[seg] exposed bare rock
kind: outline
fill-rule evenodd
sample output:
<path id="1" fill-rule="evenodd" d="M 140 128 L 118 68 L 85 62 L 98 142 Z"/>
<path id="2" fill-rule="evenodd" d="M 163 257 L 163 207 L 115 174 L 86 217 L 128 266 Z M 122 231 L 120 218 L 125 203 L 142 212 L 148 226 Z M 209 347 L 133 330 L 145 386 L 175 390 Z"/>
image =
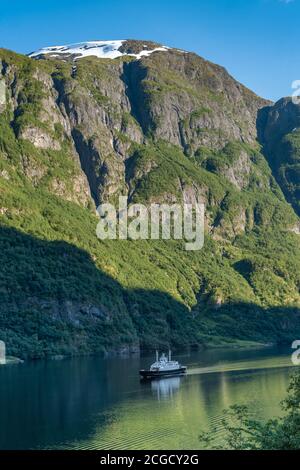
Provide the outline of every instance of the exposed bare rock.
<path id="1" fill-rule="evenodd" d="M 0 173 L 0 177 L 6 180 L 9 180 L 10 178 L 9 174 L 7 170 L 1 170 Z"/>
<path id="2" fill-rule="evenodd" d="M 27 127 L 20 132 L 20 138 L 30 141 L 36 148 L 45 149 L 60 150 L 61 148 L 59 141 L 52 137 L 44 130 L 40 128 L 34 127 Z"/>
<path id="3" fill-rule="evenodd" d="M 190 204 L 194 205 L 197 203 L 207 204 L 208 199 L 208 195 L 209 189 L 206 187 L 199 187 L 196 185 L 190 186 L 180 183 L 181 188 L 183 193 L 183 202 L 186 204 Z"/>
<path id="4" fill-rule="evenodd" d="M 238 159 L 234 162 L 232 166 L 225 167 L 221 173 L 233 184 L 239 189 L 242 189 L 248 186 L 249 182 L 249 178 L 251 171 L 251 162 L 249 156 L 246 151 L 241 151 Z"/>
<path id="5" fill-rule="evenodd" d="M 23 155 L 22 158 L 22 167 L 25 174 L 32 182 L 35 186 L 36 186 L 46 173 L 47 169 L 43 163 L 42 161 L 38 163 L 34 160 L 28 156 Z"/>
<path id="6" fill-rule="evenodd" d="M 294 225 L 294 226 L 289 229 L 292 232 L 298 235 L 300 235 L 300 222 L 298 222 L 298 223 Z"/>
<path id="7" fill-rule="evenodd" d="M 300 203 L 299 199 L 300 191 L 300 103 L 294 103 L 291 98 L 283 98 L 277 102 L 274 106 L 261 110 L 259 114 L 259 137 L 264 145 L 264 151 L 272 168 L 275 177 L 287 199 L 293 206 L 299 217 L 300 215 Z"/>
<path id="8" fill-rule="evenodd" d="M 72 199 L 84 206 L 86 207 L 90 204 L 92 200 L 89 185 L 85 174 L 81 173 L 78 174 L 78 175 L 74 177 L 72 181 L 74 197 Z"/>
<path id="9" fill-rule="evenodd" d="M 66 321 L 76 327 L 80 327 L 87 318 L 96 323 L 100 320 L 107 322 L 110 322 L 110 314 L 104 306 L 85 303 L 74 302 L 66 300 L 61 302 L 54 300 L 35 298 L 37 297 L 31 297 L 26 299 L 26 306 L 28 309 L 37 308 L 46 313 L 55 320 Z"/>
<path id="10" fill-rule="evenodd" d="M 2 79 L 0 79 L 0 113 L 3 112 L 6 106 L 6 85 L 4 80 Z"/>
<path id="11" fill-rule="evenodd" d="M 7 102 L 0 101 L 0 196 L 2 272 L 6 274 L 1 277 L 0 333 L 8 337 L 8 346 L 21 352 L 24 357 L 115 351 L 128 353 L 140 344 L 145 347 L 210 343 L 212 338 L 263 339 L 283 341 L 295 336 L 296 320 L 283 335 L 280 318 L 288 316 L 295 321 L 299 303 L 299 246 L 296 235 L 287 232 L 300 233 L 299 221 L 294 210 L 299 202 L 299 161 L 300 133 L 299 108 L 285 100 L 274 105 L 256 95 L 232 78 L 224 69 L 193 54 L 148 42 L 131 40 L 110 44 L 81 44 L 78 52 L 71 48 L 57 49 L 34 55 L 37 60 L 0 49 L 0 83 Z M 127 240 L 118 244 L 110 240 L 103 241 L 96 238 L 95 204 L 110 202 L 117 206 L 119 195 L 127 196 L 129 203 L 204 203 L 206 210 L 204 250 L 186 253 L 180 241 L 147 240 L 137 243 Z"/>

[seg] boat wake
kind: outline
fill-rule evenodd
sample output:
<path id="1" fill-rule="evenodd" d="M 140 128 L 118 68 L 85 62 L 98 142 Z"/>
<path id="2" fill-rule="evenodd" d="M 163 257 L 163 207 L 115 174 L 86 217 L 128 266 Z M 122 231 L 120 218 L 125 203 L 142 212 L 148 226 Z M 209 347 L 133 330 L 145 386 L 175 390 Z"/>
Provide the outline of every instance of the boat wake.
<path id="1" fill-rule="evenodd" d="M 214 373 L 231 372 L 240 371 L 269 369 L 274 368 L 274 369 L 278 368 L 295 367 L 291 360 L 291 356 L 283 356 L 282 358 L 274 357 L 265 359 L 252 361 L 237 361 L 239 362 L 217 364 L 213 366 L 201 367 L 195 367 L 191 366 L 188 368 L 187 375 L 211 374 Z"/>

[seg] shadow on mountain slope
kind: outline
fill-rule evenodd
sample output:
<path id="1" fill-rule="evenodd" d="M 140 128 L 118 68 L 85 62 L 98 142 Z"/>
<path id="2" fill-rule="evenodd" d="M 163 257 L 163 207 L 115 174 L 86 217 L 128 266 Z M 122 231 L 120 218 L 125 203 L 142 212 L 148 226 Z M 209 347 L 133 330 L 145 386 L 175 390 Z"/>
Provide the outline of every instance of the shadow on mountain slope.
<path id="1" fill-rule="evenodd" d="M 280 307 L 265 309 L 252 304 L 197 305 L 192 311 L 165 292 L 141 289 L 125 289 L 116 281 L 98 269 L 88 253 L 66 242 L 42 240 L 8 227 L 0 227 L 1 272 L 0 277 L 0 338 L 7 343 L 8 353 L 25 358 L 36 358 L 61 354 L 81 354 L 136 350 L 140 346 L 144 349 L 151 349 L 156 347 L 217 346 L 245 341 L 272 342 L 282 343 L 293 340 L 300 336 L 300 316 L 298 308 Z"/>
<path id="2" fill-rule="evenodd" d="M 300 215 L 300 133 L 299 129 L 300 123 L 300 106 L 293 102 L 291 98 L 282 98 L 272 106 L 268 106 L 263 108 L 258 111 L 257 122 L 257 131 L 258 139 L 263 148 L 263 152 L 272 170 L 272 172 L 286 199 L 292 206 L 299 217 Z"/>

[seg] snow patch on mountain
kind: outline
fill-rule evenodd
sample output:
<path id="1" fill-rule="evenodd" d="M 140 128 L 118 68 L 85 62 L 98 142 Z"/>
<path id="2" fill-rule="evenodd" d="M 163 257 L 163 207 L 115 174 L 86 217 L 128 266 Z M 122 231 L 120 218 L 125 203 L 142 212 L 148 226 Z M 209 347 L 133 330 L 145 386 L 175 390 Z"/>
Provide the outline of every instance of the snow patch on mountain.
<path id="1" fill-rule="evenodd" d="M 112 59 L 127 55 L 140 59 L 141 57 L 148 56 L 154 52 L 159 51 L 165 51 L 170 48 L 163 46 L 152 49 L 148 49 L 148 45 L 144 45 L 144 50 L 136 54 L 123 52 L 119 50 L 126 40 L 113 40 L 111 41 L 95 41 L 85 42 L 67 45 L 46 47 L 38 50 L 29 54 L 29 57 L 34 58 L 47 54 L 53 57 L 58 57 L 66 55 L 74 56 L 74 60 L 80 59 L 89 56 L 95 56 L 99 58 Z"/>

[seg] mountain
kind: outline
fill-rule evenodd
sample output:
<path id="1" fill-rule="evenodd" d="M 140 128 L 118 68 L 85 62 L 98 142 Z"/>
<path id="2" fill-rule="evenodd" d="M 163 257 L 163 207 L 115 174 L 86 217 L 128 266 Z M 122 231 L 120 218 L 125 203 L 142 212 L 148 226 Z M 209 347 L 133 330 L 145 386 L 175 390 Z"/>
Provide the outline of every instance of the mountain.
<path id="1" fill-rule="evenodd" d="M 265 124 L 262 131 L 261 140 L 265 147 L 264 151 L 267 158 L 277 180 L 286 198 L 293 206 L 299 217 L 300 213 L 300 118 L 300 106 L 296 104 L 289 98 L 285 98 L 280 100 L 273 106 L 262 111 L 262 115 L 265 114 Z"/>
<path id="2" fill-rule="evenodd" d="M 89 56 L 101 58 L 112 59 L 124 56 L 130 56 L 136 59 L 146 56 L 158 51 L 165 51 L 170 48 L 149 41 L 145 43 L 129 40 L 113 40 L 111 41 L 93 41 L 61 46 L 46 47 L 31 53 L 29 57 L 40 59 L 43 58 L 58 58 L 65 60 L 75 60 Z"/>
<path id="3" fill-rule="evenodd" d="M 0 337 L 6 341 L 9 353 L 23 357 L 38 357 L 96 352 L 125 351 L 158 347 L 246 345 L 294 340 L 300 332 L 299 159 L 297 143 L 299 107 L 286 98 L 274 104 L 259 97 L 231 77 L 225 69 L 191 53 L 147 41 L 115 40 L 43 48 L 28 57 L 0 49 L 0 234 L 1 256 L 0 291 Z M 96 236 L 97 218 L 95 208 L 101 202 L 117 203 L 119 195 L 127 195 L 129 202 L 204 202 L 206 206 L 205 247 L 200 251 L 186 252 L 182 241 L 146 240 L 99 240 Z"/>

